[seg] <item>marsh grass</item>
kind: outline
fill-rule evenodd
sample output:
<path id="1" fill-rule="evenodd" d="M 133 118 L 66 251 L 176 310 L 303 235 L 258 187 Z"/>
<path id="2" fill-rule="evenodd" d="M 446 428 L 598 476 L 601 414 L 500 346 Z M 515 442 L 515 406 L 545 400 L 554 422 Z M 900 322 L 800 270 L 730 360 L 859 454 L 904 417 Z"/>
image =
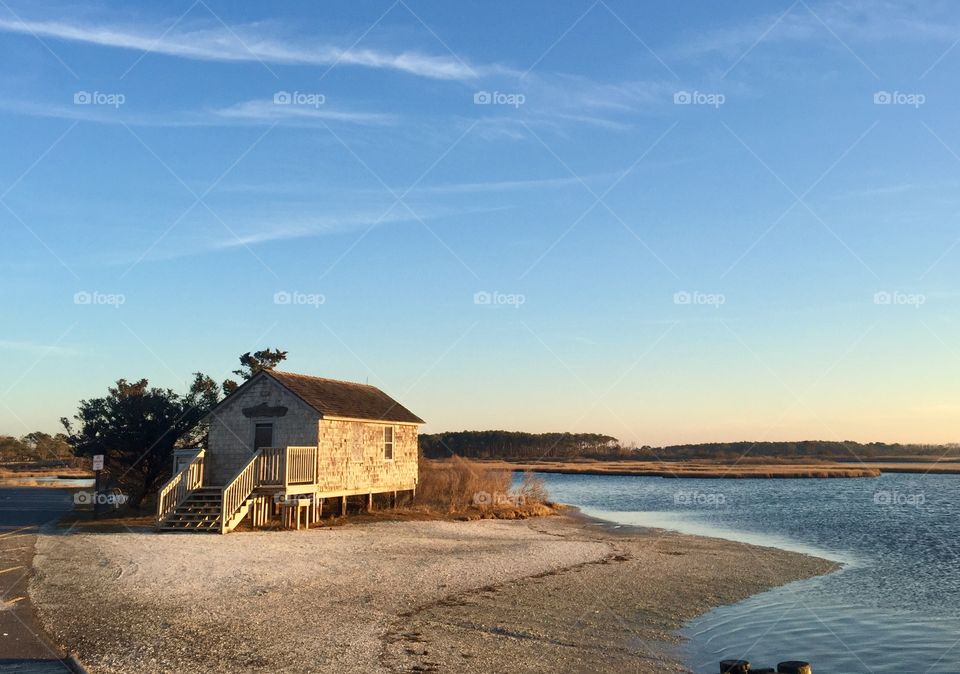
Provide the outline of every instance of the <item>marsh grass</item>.
<path id="1" fill-rule="evenodd" d="M 461 513 L 473 517 L 494 517 L 517 518 L 544 515 L 552 512 L 546 488 L 542 478 L 531 473 L 525 474 L 520 484 L 515 487 L 511 471 L 458 457 L 443 460 L 431 460 L 421 459 L 416 501 L 418 505 L 448 514 Z"/>
<path id="2" fill-rule="evenodd" d="M 462 510 L 475 505 L 487 505 L 493 502 L 497 495 L 510 493 L 512 477 L 509 471 L 484 465 L 457 457 L 442 461 L 421 460 L 417 493 L 417 502 L 450 512 Z"/>

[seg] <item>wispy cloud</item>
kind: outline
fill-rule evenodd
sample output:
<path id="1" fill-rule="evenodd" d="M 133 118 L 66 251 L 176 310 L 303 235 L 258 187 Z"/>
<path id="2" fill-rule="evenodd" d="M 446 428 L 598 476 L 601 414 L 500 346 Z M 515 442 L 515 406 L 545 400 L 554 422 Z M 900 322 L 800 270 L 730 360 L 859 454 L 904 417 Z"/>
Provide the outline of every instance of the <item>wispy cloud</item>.
<path id="1" fill-rule="evenodd" d="M 190 30 L 178 28 L 164 32 L 162 27 L 145 28 L 141 26 L 23 19 L 3 15 L 0 19 L 0 31 L 89 44 L 100 46 L 161 54 L 186 59 L 229 62 L 261 62 L 280 65 L 305 65 L 324 66 L 341 65 L 393 70 L 431 79 L 456 80 L 470 80 L 482 75 L 501 71 L 496 65 L 473 66 L 454 56 L 428 54 L 415 50 L 396 51 L 374 48 L 345 48 L 330 44 L 308 43 L 297 38 L 263 37 L 264 26 L 237 26 L 230 28 L 219 25 Z"/>
<path id="2" fill-rule="evenodd" d="M 93 106 L 10 100 L 0 100 L 0 111 L 22 115 L 81 121 L 101 124 L 158 127 L 225 126 L 276 124 L 283 126 L 321 126 L 328 123 L 344 123 L 371 126 L 385 126 L 397 123 L 398 117 L 394 114 L 348 110 L 326 105 L 316 107 L 293 105 L 278 105 L 267 99 L 245 101 L 217 108 L 210 109 L 141 113 L 128 110 L 129 106 L 119 109 L 103 106 Z"/>
<path id="3" fill-rule="evenodd" d="M 621 132 L 635 128 L 642 117 L 661 114 L 667 111 L 673 112 L 673 96 L 679 87 L 677 81 L 637 80 L 617 82 L 599 82 L 583 76 L 560 73 L 533 73 L 518 80 L 507 78 L 491 78 L 484 82 L 485 86 L 502 94 L 523 96 L 523 103 L 517 106 L 503 105 L 478 106 L 477 113 L 481 118 L 460 119 L 461 125 L 469 125 L 478 136 L 491 140 L 505 139 L 522 140 L 531 137 L 527 125 L 565 137 L 570 129 L 589 127 L 608 131 Z"/>
<path id="4" fill-rule="evenodd" d="M 166 261 L 258 247 L 290 241 L 340 235 L 360 231 L 402 225 L 419 227 L 421 221 L 428 222 L 460 216 L 479 215 L 510 210 L 510 206 L 462 208 L 427 205 L 417 206 L 413 212 L 400 203 L 390 208 L 390 201 L 351 211 L 326 207 L 323 215 L 304 215 L 305 209 L 291 210 L 288 202 L 278 207 L 275 213 L 265 213 L 238 217 L 224 211 L 221 222 L 209 219 L 191 223 L 162 238 L 162 242 L 151 246 L 146 256 L 142 249 L 150 244 L 149 235 L 142 243 L 143 247 L 132 246 L 109 253 L 102 259 L 105 264 L 126 266 L 135 261 Z M 229 232 L 224 229 L 223 222 L 230 222 Z M 157 226 L 162 231 L 163 222 Z"/>
<path id="5" fill-rule="evenodd" d="M 924 184 L 905 182 L 864 188 L 850 191 L 845 193 L 841 196 L 853 198 L 862 197 L 877 197 L 908 194 L 918 192 L 938 190 L 955 190 L 957 186 L 957 181 L 943 181 L 945 182 L 928 183 Z"/>
<path id="6" fill-rule="evenodd" d="M 473 182 L 445 183 L 430 185 L 418 185 L 408 192 L 405 188 L 399 186 L 391 188 L 395 194 L 406 194 L 411 198 L 421 196 L 465 195 L 557 189 L 577 185 L 584 181 L 588 182 L 613 180 L 620 176 L 622 172 L 612 171 L 611 172 L 591 174 L 578 177 L 559 177 Z M 352 190 L 322 184 L 306 183 L 288 183 L 229 183 L 218 186 L 216 191 L 227 193 L 278 194 L 289 196 L 308 195 L 317 195 L 319 191 L 330 190 L 342 195 L 348 192 L 363 196 L 388 194 L 384 187 Z"/>
<path id="7" fill-rule="evenodd" d="M 496 106 L 476 109 L 477 116 L 486 117 L 476 131 L 490 137 L 521 139 L 528 136 L 516 123 L 516 118 L 561 135 L 569 128 L 588 126 L 614 131 L 633 129 L 636 116 L 666 105 L 676 88 L 676 82 L 638 81 L 604 83 L 579 75 L 545 72 L 525 73 L 511 66 L 494 63 L 473 64 L 452 53 L 430 54 L 416 49 L 396 50 L 362 44 L 351 47 L 335 45 L 335 39 L 320 43 L 297 35 L 293 28 L 276 24 L 246 24 L 229 27 L 210 21 L 205 26 L 138 22 L 122 24 L 108 20 L 34 19 L 0 13 L 0 32 L 17 33 L 46 40 L 59 40 L 142 53 L 154 53 L 185 59 L 220 62 L 260 62 L 271 65 L 354 66 L 409 74 L 424 78 L 470 84 L 478 90 L 523 93 L 527 102 L 508 120 Z M 182 126 L 212 125 L 221 122 L 246 123 L 275 122 L 306 125 L 320 120 L 384 126 L 398 120 L 389 114 L 297 106 L 272 106 L 269 101 L 246 101 L 215 109 L 185 113 L 137 115 L 125 109 L 123 123 L 133 125 Z M 69 106 L 6 103 L 0 105 L 27 114 L 114 123 L 120 117 L 112 111 L 81 109 Z M 472 96 L 474 92 L 465 88 L 453 95 Z"/>
<path id="8" fill-rule="evenodd" d="M 678 87 L 677 81 L 639 80 L 609 83 L 598 82 L 585 77 L 566 74 L 544 74 L 526 78 L 528 98 L 534 102 L 541 98 L 566 110 L 619 112 L 627 114 L 672 102 L 672 95 Z"/>
<path id="9" fill-rule="evenodd" d="M 454 194 L 498 192 L 535 189 L 551 189 L 580 184 L 581 179 L 577 177 L 565 177 L 561 178 L 550 178 L 504 181 L 475 182 L 471 183 L 456 183 L 417 187 L 413 190 L 411 194 Z M 595 175 L 584 176 L 583 180 L 590 180 L 598 178 L 611 178 L 617 174 L 607 173 Z"/>
<path id="10" fill-rule="evenodd" d="M 0 340 L 0 350 L 12 351 L 36 355 L 55 356 L 70 356 L 77 355 L 78 352 L 72 348 L 54 345 L 48 345 L 25 341 Z"/>
<path id="11" fill-rule="evenodd" d="M 690 35 L 688 39 L 675 46 L 668 54 L 676 58 L 699 56 L 720 53 L 734 58 L 761 39 L 766 43 L 790 41 L 835 40 L 831 32 L 850 42 L 888 40 L 901 42 L 905 41 L 928 40 L 953 43 L 960 32 L 960 27 L 951 15 L 954 8 L 952 4 L 889 0 L 881 2 L 855 1 L 798 3 L 783 16 L 784 9 L 723 27 Z"/>
<path id="12" fill-rule="evenodd" d="M 443 218 L 496 212 L 509 209 L 502 206 L 490 208 L 458 208 L 454 209 L 441 207 L 417 208 L 414 213 L 400 203 L 391 208 L 379 211 L 371 210 L 325 216 L 276 218 L 238 225 L 235 229 L 236 234 L 221 239 L 210 245 L 210 250 L 220 250 L 294 239 L 310 238 L 396 224 L 436 220 Z"/>
<path id="13" fill-rule="evenodd" d="M 391 114 L 335 110 L 322 106 L 315 107 L 303 105 L 278 105 L 268 100 L 253 100 L 210 111 L 213 115 L 222 119 L 256 122 L 284 122 L 313 123 L 330 121 L 372 125 L 387 125 L 396 123 L 397 117 Z"/>

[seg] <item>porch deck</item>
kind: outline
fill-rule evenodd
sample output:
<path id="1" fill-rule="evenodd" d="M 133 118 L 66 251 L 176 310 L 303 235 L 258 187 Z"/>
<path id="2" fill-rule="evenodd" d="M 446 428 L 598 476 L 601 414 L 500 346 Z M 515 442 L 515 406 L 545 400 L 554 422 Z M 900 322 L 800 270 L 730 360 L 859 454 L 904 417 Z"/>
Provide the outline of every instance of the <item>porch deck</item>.
<path id="1" fill-rule="evenodd" d="M 415 492 L 416 484 L 372 485 L 359 488 L 331 488 L 320 480 L 318 447 L 313 446 L 264 447 L 256 451 L 242 468 L 223 487 L 204 483 L 204 452 L 200 449 L 193 458 L 161 488 L 158 496 L 157 527 L 164 530 L 216 531 L 229 533 L 250 514 L 253 526 L 258 527 L 279 516 L 286 500 L 290 497 L 313 499 L 313 519 L 320 517 L 325 502 L 332 498 L 341 498 L 341 512 L 345 514 L 347 496 L 368 495 L 368 508 L 372 508 L 373 494 L 393 493 L 395 505 L 398 492 Z"/>

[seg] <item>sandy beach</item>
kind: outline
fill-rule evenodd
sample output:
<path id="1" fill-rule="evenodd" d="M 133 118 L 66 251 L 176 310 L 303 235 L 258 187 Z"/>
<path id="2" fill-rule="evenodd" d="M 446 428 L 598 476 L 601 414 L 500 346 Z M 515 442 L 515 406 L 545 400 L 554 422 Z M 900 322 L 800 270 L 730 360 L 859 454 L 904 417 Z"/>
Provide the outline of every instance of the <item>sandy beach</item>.
<path id="1" fill-rule="evenodd" d="M 351 525 L 297 532 L 249 532 L 220 536 L 144 532 L 50 534 L 39 536 L 30 596 L 43 623 L 52 636 L 95 672 L 176 671 L 242 672 L 295 668 L 301 671 L 611 671 L 685 671 L 674 651 L 683 622 L 717 605 L 734 602 L 764 589 L 831 570 L 833 563 L 786 551 L 650 530 L 614 530 L 577 517 L 561 516 L 517 521 L 410 521 Z"/>

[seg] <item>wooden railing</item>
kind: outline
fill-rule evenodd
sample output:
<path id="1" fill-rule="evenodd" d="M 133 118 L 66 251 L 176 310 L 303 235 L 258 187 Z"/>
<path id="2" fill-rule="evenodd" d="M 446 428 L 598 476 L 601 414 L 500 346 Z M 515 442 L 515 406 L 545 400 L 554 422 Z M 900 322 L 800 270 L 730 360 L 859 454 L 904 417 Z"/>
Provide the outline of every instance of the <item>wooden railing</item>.
<path id="1" fill-rule="evenodd" d="M 285 486 L 309 484 L 315 484 L 317 475 L 317 446 L 304 446 L 300 447 L 286 447 L 286 455 Z"/>
<path id="2" fill-rule="evenodd" d="M 263 450 L 257 450 L 248 461 L 222 489 L 221 502 L 221 533 L 227 533 L 229 522 L 252 493 L 258 482 L 258 471 Z"/>
<path id="3" fill-rule="evenodd" d="M 315 484 L 317 475 L 317 446 L 290 446 L 288 447 L 273 447 L 261 449 L 262 455 L 257 472 L 258 481 L 256 486 L 276 486 L 286 488 L 293 485 Z"/>
<path id="4" fill-rule="evenodd" d="M 236 474 L 222 490 L 221 532 L 226 534 L 231 520 L 257 487 L 277 487 L 287 490 L 291 487 L 317 484 L 317 446 L 290 447 L 262 448 L 253 454 L 248 461 Z"/>
<path id="5" fill-rule="evenodd" d="M 161 521 L 181 503 L 187 498 L 192 491 L 202 486 L 203 480 L 204 450 L 201 449 L 191 461 L 178 473 L 171 478 L 159 491 L 157 503 L 157 521 Z"/>
<path id="6" fill-rule="evenodd" d="M 285 475 L 286 447 L 270 447 L 261 449 L 262 455 L 259 465 L 258 472 L 258 486 L 269 486 L 276 485 L 280 486 L 284 484 Z"/>

